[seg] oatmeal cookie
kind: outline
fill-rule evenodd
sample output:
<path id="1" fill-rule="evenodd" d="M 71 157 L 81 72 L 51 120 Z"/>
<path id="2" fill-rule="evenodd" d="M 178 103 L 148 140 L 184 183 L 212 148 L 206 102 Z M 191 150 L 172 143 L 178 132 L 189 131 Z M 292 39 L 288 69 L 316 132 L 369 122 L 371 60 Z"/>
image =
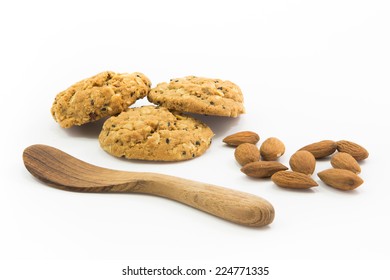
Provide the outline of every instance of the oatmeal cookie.
<path id="1" fill-rule="evenodd" d="M 51 112 L 55 120 L 59 123 L 61 127 L 67 128 L 76 125 L 80 125 L 100 119 L 109 116 L 117 114 L 125 110 L 138 99 L 145 97 L 150 90 L 151 82 L 144 74 L 138 72 L 130 74 L 120 74 L 109 71 L 106 71 L 78 82 L 57 95 L 51 109 Z"/>
<path id="2" fill-rule="evenodd" d="M 211 144 L 211 140 L 214 135 L 211 129 L 203 123 L 191 117 L 175 112 L 171 112 L 166 108 L 158 106 L 144 106 L 136 108 L 130 108 L 116 116 L 107 119 L 99 136 L 99 141 L 102 148 L 112 155 L 119 157 L 124 157 L 130 159 L 135 159 L 159 161 L 178 161 L 185 160 L 197 157 L 203 154 Z"/>
<path id="3" fill-rule="evenodd" d="M 166 107 L 166 108 L 183 112 L 187 112 L 210 115 L 215 115 L 232 117 L 236 117 L 245 112 L 242 93 L 239 87 L 235 84 L 229 81 L 225 81 L 218 79 L 212 79 L 193 76 L 188 76 L 183 78 L 171 79 L 169 83 L 160 83 L 148 93 L 148 100 L 152 103 Z"/>

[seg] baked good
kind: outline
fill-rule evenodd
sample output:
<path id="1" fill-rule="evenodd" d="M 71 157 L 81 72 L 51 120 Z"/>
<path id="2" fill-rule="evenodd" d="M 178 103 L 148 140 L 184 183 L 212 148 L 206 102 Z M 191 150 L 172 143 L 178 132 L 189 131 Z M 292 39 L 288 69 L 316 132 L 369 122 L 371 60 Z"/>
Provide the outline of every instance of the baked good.
<path id="1" fill-rule="evenodd" d="M 135 159 L 159 161 L 178 161 L 185 160 L 197 157 L 203 154 L 211 144 L 211 140 L 214 134 L 210 128 L 205 124 L 189 116 L 184 115 L 177 112 L 172 112 L 165 107 L 157 106 L 141 106 L 143 107 L 130 108 L 116 116 L 111 117 L 105 121 L 103 128 L 99 136 L 99 141 L 102 148 L 112 155 L 119 157 L 124 157 L 130 159 Z"/>
<path id="2" fill-rule="evenodd" d="M 51 112 L 55 120 L 59 123 L 61 127 L 67 128 L 76 125 L 80 125 L 100 119 L 109 116 L 117 114 L 125 110 L 138 99 L 145 97 L 150 90 L 151 82 L 144 74 L 136 72 L 131 74 L 120 74 L 110 71 L 106 71 L 89 78 L 83 80 L 76 83 L 67 89 L 59 93 L 56 97 L 51 109 Z"/>
<path id="3" fill-rule="evenodd" d="M 188 76 L 183 78 L 171 79 L 169 83 L 160 83 L 148 93 L 148 100 L 153 103 L 174 110 L 182 112 L 188 112 L 202 114 L 235 117 L 245 112 L 242 93 L 239 87 L 235 84 L 229 81 L 225 81 L 218 79 L 203 78 L 194 76 Z"/>

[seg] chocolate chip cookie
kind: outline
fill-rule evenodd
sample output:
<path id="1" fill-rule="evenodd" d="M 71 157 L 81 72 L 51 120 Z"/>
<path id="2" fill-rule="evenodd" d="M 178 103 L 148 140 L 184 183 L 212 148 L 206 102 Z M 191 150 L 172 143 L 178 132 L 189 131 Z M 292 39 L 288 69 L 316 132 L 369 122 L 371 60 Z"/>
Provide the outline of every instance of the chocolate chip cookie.
<path id="1" fill-rule="evenodd" d="M 144 74 L 136 72 L 131 74 L 120 74 L 110 71 L 106 71 L 78 82 L 57 95 L 51 109 L 51 112 L 55 120 L 59 123 L 61 127 L 67 128 L 76 125 L 80 125 L 100 119 L 104 117 L 115 115 L 125 110 L 138 99 L 145 97 L 150 90 L 151 82 Z"/>
<path id="2" fill-rule="evenodd" d="M 214 134 L 210 128 L 205 124 L 193 118 L 160 106 L 144 106 L 142 107 L 130 108 L 116 116 L 111 117 L 105 121 L 103 128 L 99 136 L 99 141 L 102 148 L 112 155 L 125 158 L 158 161 L 180 161 L 194 158 L 203 154 L 211 144 L 211 140 Z"/>
<path id="3" fill-rule="evenodd" d="M 169 83 L 160 83 L 148 93 L 148 100 L 153 103 L 164 107 L 182 112 L 188 112 L 202 114 L 235 117 L 245 112 L 243 101 L 243 95 L 239 87 L 235 84 L 229 81 L 225 81 L 218 79 L 203 78 L 194 76 L 188 76 L 183 78 L 171 79 Z"/>

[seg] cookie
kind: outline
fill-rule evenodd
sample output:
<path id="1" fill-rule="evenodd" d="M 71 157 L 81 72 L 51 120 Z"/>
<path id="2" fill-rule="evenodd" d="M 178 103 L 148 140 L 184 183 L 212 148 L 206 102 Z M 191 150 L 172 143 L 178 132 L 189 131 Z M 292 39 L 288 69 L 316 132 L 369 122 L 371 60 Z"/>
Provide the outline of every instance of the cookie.
<path id="1" fill-rule="evenodd" d="M 160 83 L 148 93 L 148 100 L 153 103 L 164 107 L 182 112 L 187 112 L 210 115 L 214 115 L 232 117 L 236 117 L 245 112 L 242 93 L 239 87 L 235 84 L 229 81 L 225 81 L 218 79 L 211 79 L 192 76 L 181 78 L 171 79 L 169 83 Z"/>
<path id="2" fill-rule="evenodd" d="M 107 119 L 99 136 L 99 141 L 102 148 L 110 154 L 119 157 L 124 157 L 130 159 L 136 159 L 158 161 L 178 161 L 185 160 L 197 157 L 203 154 L 211 144 L 211 140 L 214 134 L 210 128 L 205 124 L 191 117 L 175 112 L 171 112 L 166 108 L 159 106 L 144 106 L 136 108 L 130 108 L 116 116 Z"/>
<path id="3" fill-rule="evenodd" d="M 60 92 L 56 97 L 51 109 L 52 116 L 59 123 L 61 127 L 67 128 L 76 125 L 80 125 L 100 119 L 104 117 L 115 115 L 125 110 L 138 99 L 145 97 L 150 89 L 151 83 L 149 79 L 141 73 L 124 74 L 120 74 L 109 71 L 106 71 L 89 78 L 83 80 L 76 83 L 64 91 Z"/>

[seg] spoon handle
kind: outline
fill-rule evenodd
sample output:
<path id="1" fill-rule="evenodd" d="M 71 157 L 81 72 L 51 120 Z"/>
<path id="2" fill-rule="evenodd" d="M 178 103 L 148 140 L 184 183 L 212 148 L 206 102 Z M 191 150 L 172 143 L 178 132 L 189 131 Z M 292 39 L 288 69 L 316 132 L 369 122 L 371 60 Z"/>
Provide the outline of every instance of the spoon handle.
<path id="1" fill-rule="evenodd" d="M 274 220 L 274 208 L 269 202 L 255 195 L 200 182 L 185 179 L 177 177 L 154 173 L 143 173 L 144 180 L 137 180 L 136 184 L 130 182 L 129 187 L 126 191 L 150 194 L 171 199 L 185 204 L 232 222 L 248 226 L 257 227 L 268 225 Z"/>

